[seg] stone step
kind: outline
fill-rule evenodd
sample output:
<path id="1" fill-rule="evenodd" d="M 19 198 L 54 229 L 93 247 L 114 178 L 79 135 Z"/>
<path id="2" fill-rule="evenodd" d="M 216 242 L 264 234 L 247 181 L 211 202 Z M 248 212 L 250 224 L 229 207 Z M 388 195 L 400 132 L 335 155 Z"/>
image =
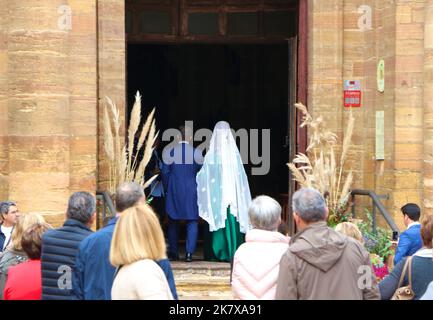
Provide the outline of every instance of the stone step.
<path id="1" fill-rule="evenodd" d="M 233 299 L 231 292 L 230 279 L 230 264 L 226 263 L 199 261 L 194 261 L 190 263 L 182 262 L 171 262 L 178 294 L 180 300 L 228 300 Z"/>
<path id="2" fill-rule="evenodd" d="M 230 273 L 231 271 L 229 263 L 215 262 L 199 261 L 195 261 L 188 263 L 179 261 L 175 261 L 171 263 L 174 275 L 195 275 L 202 274 L 210 276 L 226 276 L 230 277 Z"/>

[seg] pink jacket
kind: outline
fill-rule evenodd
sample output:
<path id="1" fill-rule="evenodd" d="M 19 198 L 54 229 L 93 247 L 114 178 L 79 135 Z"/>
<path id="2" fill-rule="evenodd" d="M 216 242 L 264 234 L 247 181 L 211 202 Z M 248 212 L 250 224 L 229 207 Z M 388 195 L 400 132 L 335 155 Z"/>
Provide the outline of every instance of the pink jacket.
<path id="1" fill-rule="evenodd" d="M 232 283 L 232 290 L 234 298 L 244 300 L 256 300 L 258 299 L 271 300 L 275 299 L 276 287 L 276 283 L 279 272 L 279 265 L 281 257 L 288 249 L 289 238 L 278 232 L 274 232 L 256 229 L 253 229 L 246 234 L 246 243 L 242 244 L 235 253 L 233 266 Z"/>

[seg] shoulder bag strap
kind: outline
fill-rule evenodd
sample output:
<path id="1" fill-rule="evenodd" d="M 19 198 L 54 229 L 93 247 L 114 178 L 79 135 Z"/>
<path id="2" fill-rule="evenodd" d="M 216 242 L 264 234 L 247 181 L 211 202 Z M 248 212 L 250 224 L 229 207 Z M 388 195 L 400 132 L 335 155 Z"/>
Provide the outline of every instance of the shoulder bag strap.
<path id="1" fill-rule="evenodd" d="M 410 257 L 408 257 L 408 280 L 409 284 L 408 284 L 411 289 L 412 287 L 412 256 Z"/>
<path id="2" fill-rule="evenodd" d="M 117 277 L 118 273 L 123 266 L 123 265 L 119 266 L 118 266 L 115 271 L 114 277 L 113 278 L 113 282 L 116 277 Z"/>
<path id="3" fill-rule="evenodd" d="M 408 257 L 403 268 L 398 285 L 397 289 L 398 288 L 400 288 L 402 286 L 406 272 L 407 269 L 409 264 L 410 264 L 411 257 Z"/>

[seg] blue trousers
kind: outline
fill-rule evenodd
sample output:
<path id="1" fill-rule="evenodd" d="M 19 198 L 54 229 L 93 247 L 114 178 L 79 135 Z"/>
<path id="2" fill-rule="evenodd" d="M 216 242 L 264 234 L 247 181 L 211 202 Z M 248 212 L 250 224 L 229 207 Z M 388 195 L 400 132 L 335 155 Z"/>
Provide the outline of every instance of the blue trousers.
<path id="1" fill-rule="evenodd" d="M 198 234 L 198 220 L 186 220 L 186 253 L 194 253 L 196 249 L 197 238 Z M 175 220 L 169 219 L 168 230 L 168 237 L 169 251 L 171 254 L 178 255 L 178 248 L 179 226 L 179 221 Z"/>

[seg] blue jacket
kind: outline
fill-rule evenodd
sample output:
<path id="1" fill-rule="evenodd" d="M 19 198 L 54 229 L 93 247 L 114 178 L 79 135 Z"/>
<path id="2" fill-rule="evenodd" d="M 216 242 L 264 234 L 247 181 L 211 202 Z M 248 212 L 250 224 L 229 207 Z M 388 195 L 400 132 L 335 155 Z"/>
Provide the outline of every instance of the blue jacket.
<path id="1" fill-rule="evenodd" d="M 401 233 L 399 239 L 394 259 L 394 263 L 395 267 L 404 257 L 411 256 L 419 250 L 423 246 L 420 231 L 421 225 L 414 225 L 405 231 Z"/>
<path id="2" fill-rule="evenodd" d="M 109 255 L 111 242 L 117 218 L 112 218 L 106 226 L 88 237 L 81 242 L 77 256 L 75 268 L 72 279 L 75 296 L 80 300 L 111 300 L 111 291 L 116 269 L 112 266 L 109 260 Z M 166 276 L 174 298 L 177 299 L 177 294 L 172 270 L 168 259 L 157 261 L 158 265 L 162 268 Z"/>
<path id="3" fill-rule="evenodd" d="M 82 223 L 74 219 L 67 219 L 62 227 L 54 230 L 49 230 L 43 235 L 42 240 L 41 265 L 42 275 L 42 300 L 70 300 L 74 299 L 71 284 L 72 270 L 75 270 L 75 262 L 79 244 L 86 237 L 93 233 L 89 227 Z M 59 287 L 59 280 L 63 288 Z"/>
<path id="4" fill-rule="evenodd" d="M 163 164 L 162 175 L 164 186 L 164 190 L 166 190 L 166 211 L 171 219 L 176 220 L 198 220 L 197 189 L 196 176 L 201 167 L 203 160 L 201 153 L 190 145 L 185 143 L 180 143 L 163 155 Z M 170 164 L 170 159 L 172 160 Z"/>

